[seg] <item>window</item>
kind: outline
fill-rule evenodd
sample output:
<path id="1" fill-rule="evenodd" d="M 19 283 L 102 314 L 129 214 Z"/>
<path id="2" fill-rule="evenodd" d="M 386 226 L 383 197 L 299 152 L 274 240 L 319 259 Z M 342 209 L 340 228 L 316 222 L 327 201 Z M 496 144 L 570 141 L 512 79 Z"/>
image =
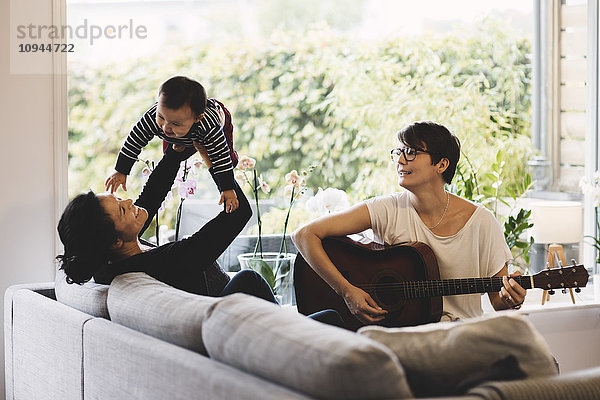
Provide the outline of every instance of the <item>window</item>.
<path id="1" fill-rule="evenodd" d="M 321 165 L 309 178 L 311 188 L 334 186 L 346 190 L 353 201 L 384 192 L 396 184 L 386 156 L 395 143 L 394 132 L 410 121 L 425 119 L 443 121 L 465 140 L 471 162 L 485 170 L 496 157 L 487 150 L 500 146 L 510 148 L 510 170 L 524 171 L 531 153 L 531 47 L 534 21 L 532 5 L 518 1 L 459 1 L 455 2 L 427 1 L 408 5 L 402 2 L 369 0 L 355 1 L 343 0 L 302 2 L 269 0 L 110 2 L 68 0 L 69 25 L 88 27 L 89 35 L 75 38 L 78 51 L 69 59 L 70 143 L 70 195 L 91 188 L 99 191 L 131 126 L 154 101 L 159 83 L 174 74 L 189 74 L 206 84 L 208 90 L 232 108 L 237 129 L 235 140 L 238 151 L 259 159 L 261 172 L 276 191 L 282 187 L 282 176 L 292 169 L 303 169 L 316 162 Z M 154 140 L 140 158 L 157 161 L 160 156 L 160 143 Z M 128 187 L 134 194 L 139 186 L 140 162 Z M 211 198 L 212 184 L 208 179 L 198 187 Z M 519 143 L 509 147 L 502 138 Z"/>
<path id="2" fill-rule="evenodd" d="M 538 7 L 536 30 L 537 43 L 535 55 L 539 68 L 534 95 L 539 99 L 536 105 L 534 119 L 535 123 L 534 136 L 535 145 L 541 154 L 531 163 L 537 182 L 536 190 L 579 193 L 578 183 L 584 175 L 585 147 L 587 95 L 586 91 L 588 42 L 587 23 L 587 1 L 542 2 L 535 2 Z"/>

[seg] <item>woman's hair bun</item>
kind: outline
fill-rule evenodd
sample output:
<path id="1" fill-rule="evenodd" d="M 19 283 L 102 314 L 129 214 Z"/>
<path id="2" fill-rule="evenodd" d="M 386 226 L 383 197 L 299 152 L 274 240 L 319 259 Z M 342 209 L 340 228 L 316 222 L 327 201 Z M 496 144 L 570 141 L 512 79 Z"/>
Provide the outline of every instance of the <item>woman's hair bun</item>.
<path id="1" fill-rule="evenodd" d="M 90 280 L 95 272 L 100 266 L 97 258 L 73 255 L 73 256 L 60 255 L 56 258 L 60 261 L 60 269 L 65 271 L 67 283 L 72 284 L 70 283 L 82 284 Z"/>

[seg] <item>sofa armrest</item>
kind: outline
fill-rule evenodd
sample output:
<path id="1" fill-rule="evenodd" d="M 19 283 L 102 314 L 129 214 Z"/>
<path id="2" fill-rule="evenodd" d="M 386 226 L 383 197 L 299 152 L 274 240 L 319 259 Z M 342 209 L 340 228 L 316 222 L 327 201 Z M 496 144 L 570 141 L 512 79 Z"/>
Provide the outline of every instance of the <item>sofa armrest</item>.
<path id="1" fill-rule="evenodd" d="M 55 300 L 54 287 L 55 289 L 55 282 L 50 282 L 30 283 L 22 284 L 18 284 L 8 287 L 5 293 L 5 304 L 7 299 L 11 299 L 14 292 L 25 289 L 33 291 Z"/>
<path id="2" fill-rule="evenodd" d="M 470 390 L 468 394 L 475 395 L 487 400 L 519 399 L 536 400 L 568 399 L 573 400 L 589 400 L 598 399 L 598 393 L 600 393 L 600 367 L 597 367 L 557 376 L 549 377 L 500 382 L 488 382 Z"/>

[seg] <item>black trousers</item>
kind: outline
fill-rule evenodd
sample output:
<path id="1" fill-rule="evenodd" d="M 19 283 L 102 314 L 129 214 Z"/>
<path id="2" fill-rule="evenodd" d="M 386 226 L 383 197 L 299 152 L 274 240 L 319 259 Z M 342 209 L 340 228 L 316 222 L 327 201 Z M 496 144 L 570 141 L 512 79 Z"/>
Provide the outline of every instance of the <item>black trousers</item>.
<path id="1" fill-rule="evenodd" d="M 264 299 L 277 305 L 278 303 L 269 285 L 260 274 L 253 270 L 242 270 L 235 275 L 222 291 L 219 296 L 224 296 L 235 293 L 243 293 Z M 334 310 L 325 310 L 309 315 L 308 317 L 317 321 L 336 326 L 343 327 L 343 322 L 339 314 Z"/>

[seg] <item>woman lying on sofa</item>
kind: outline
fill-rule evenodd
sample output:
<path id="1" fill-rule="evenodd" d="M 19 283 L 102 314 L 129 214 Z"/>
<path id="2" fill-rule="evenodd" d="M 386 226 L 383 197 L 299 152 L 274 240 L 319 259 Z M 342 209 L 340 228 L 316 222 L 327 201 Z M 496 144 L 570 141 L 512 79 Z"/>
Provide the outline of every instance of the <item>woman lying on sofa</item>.
<path id="1" fill-rule="evenodd" d="M 111 194 L 95 194 L 91 191 L 77 196 L 65 208 L 58 225 L 58 230 L 65 252 L 57 257 L 69 283 L 83 284 L 93 277 L 96 283 L 108 284 L 118 275 L 130 272 L 144 272 L 156 279 L 182 290 L 201 295 L 222 296 L 238 292 L 249 294 L 276 303 L 273 293 L 264 279 L 255 271 L 243 270 L 230 279 L 215 261 L 237 236 L 250 218 L 252 213 L 249 203 L 240 187 L 236 184 L 235 191 L 239 201 L 238 209 L 229 213 L 223 211 L 188 238 L 156 247 L 149 247 L 140 242 L 140 236 L 146 230 L 172 185 L 182 160 L 180 155 L 169 146 L 164 156 L 153 171 L 136 201 L 122 199 Z M 341 325 L 341 319 L 335 310 L 325 310 L 310 317 L 329 324 Z M 207 166 L 212 166 L 203 148 L 197 147 Z"/>

